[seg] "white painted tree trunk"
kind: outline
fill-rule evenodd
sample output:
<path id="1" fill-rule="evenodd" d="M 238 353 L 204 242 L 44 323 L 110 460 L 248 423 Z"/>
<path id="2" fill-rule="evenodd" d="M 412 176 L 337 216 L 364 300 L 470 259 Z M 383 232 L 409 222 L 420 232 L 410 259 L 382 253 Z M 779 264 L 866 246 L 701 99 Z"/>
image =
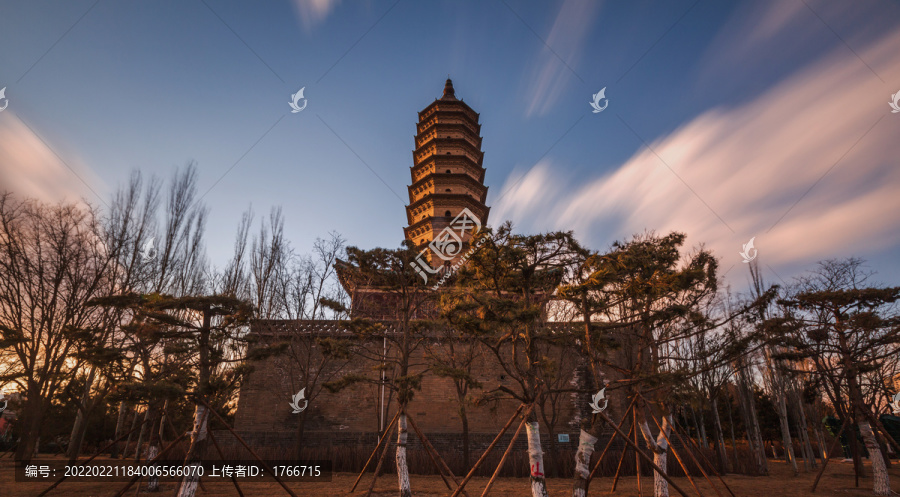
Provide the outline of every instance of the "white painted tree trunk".
<path id="1" fill-rule="evenodd" d="M 640 424 L 641 431 L 648 446 L 654 454 L 654 463 L 665 473 L 661 474 L 654 469 L 654 497 L 669 497 L 668 483 L 662 474 L 667 474 L 667 455 L 668 445 L 667 438 L 671 433 L 672 424 L 669 419 L 669 416 L 663 416 L 662 429 L 654 440 L 647 421 L 643 420 Z"/>
<path id="2" fill-rule="evenodd" d="M 193 429 L 191 436 L 191 444 L 185 460 L 185 465 L 191 467 L 199 466 L 200 457 L 202 457 L 201 450 L 207 437 L 208 416 L 207 407 L 198 404 L 195 409 Z M 176 497 L 194 497 L 196 492 L 199 481 L 198 471 L 191 470 L 191 475 L 185 477 L 182 481 Z"/>
<path id="3" fill-rule="evenodd" d="M 526 430 L 527 434 L 532 493 L 532 497 L 549 497 L 546 487 L 544 472 L 543 454 L 540 440 L 539 423 L 536 421 L 526 422 Z"/>
<path id="4" fill-rule="evenodd" d="M 861 436 L 868 452 L 872 464 L 873 478 L 874 483 L 873 488 L 874 495 L 883 496 L 891 495 L 889 477 L 885 463 L 869 422 L 860 416 L 862 418 L 858 424 Z"/>
<path id="5" fill-rule="evenodd" d="M 598 439 L 582 429 L 580 432 L 578 448 L 575 457 L 575 481 L 573 487 L 573 497 L 586 497 L 587 480 L 590 474 L 590 461 Z"/>
<path id="6" fill-rule="evenodd" d="M 155 472 L 151 472 L 151 476 L 148 477 L 147 492 L 155 492 L 159 490 L 159 478 Z M 147 457 L 147 461 L 152 461 L 159 453 L 159 447 L 152 443 L 148 450 Z"/>
<path id="7" fill-rule="evenodd" d="M 399 485 L 400 497 L 412 497 L 408 471 L 406 446 L 408 437 L 407 426 L 407 419 L 406 414 L 401 412 L 398 418 L 398 438 L 396 452 L 396 463 Z"/>

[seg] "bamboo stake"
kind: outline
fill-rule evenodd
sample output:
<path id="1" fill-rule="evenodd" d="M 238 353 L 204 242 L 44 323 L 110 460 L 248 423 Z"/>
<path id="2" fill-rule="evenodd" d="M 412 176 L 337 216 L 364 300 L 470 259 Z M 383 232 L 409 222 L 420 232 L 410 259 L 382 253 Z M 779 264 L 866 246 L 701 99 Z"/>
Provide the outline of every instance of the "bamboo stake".
<path id="1" fill-rule="evenodd" d="M 637 483 L 638 489 L 638 493 L 639 497 L 642 497 L 642 493 L 641 468 L 639 454 L 635 453 L 636 473 Z M 634 446 L 637 447 L 638 445 L 638 431 L 636 417 L 636 408 L 632 412 L 633 418 L 633 422 L 635 429 L 633 433 L 634 441 Z"/>
<path id="2" fill-rule="evenodd" d="M 494 472 L 480 497 L 486 497 L 488 494 L 490 489 L 498 475 L 504 465 L 506 460 L 514 445 L 516 440 L 519 436 L 526 421 L 526 417 L 523 417 L 505 452 L 503 454 Z"/>
<path id="3" fill-rule="evenodd" d="M 387 434 L 398 418 L 400 413 L 399 409 L 390 423 L 381 434 L 375 448 L 370 455 L 352 487 L 350 493 L 354 491 L 372 460 L 384 441 Z"/>
<path id="4" fill-rule="evenodd" d="M 364 497 L 368 497 L 372 492 L 377 479 L 380 473 L 384 460 L 386 456 L 389 451 L 389 447 L 390 443 L 386 443 L 383 450 L 375 469 L 374 472 L 373 478 L 367 491 Z"/>
<path id="5" fill-rule="evenodd" d="M 673 454 L 693 487 L 700 497 L 704 496 L 697 486 L 675 448 L 657 420 L 652 411 L 653 410 L 648 409 L 650 416 L 651 417 L 666 441 L 668 446 L 672 449 Z M 704 472 L 704 475 L 719 497 L 723 497 L 709 479 Z M 674 431 L 674 424 L 673 429 Z"/>
<path id="6" fill-rule="evenodd" d="M 197 397 L 196 400 L 202 402 L 206 407 L 225 427 L 261 464 L 266 471 L 270 472 L 273 477 L 286 492 L 293 497 L 299 497 L 286 485 L 260 456 L 238 435 L 218 413 L 214 410 L 209 405 L 204 399 Z"/>
<path id="7" fill-rule="evenodd" d="M 831 458 L 831 454 L 834 450 L 842 435 L 847 425 L 847 420 L 845 420 L 836 436 L 835 440 L 832 444 L 827 454 L 827 457 L 824 459 L 822 467 L 818 473 L 816 478 L 811 489 L 811 493 L 815 492 L 816 488 L 821 477 L 824 472 L 827 465 Z"/>
<path id="8" fill-rule="evenodd" d="M 187 433 L 184 433 L 167 446 L 166 448 L 150 461 L 146 461 L 151 462 L 155 461 L 160 458 L 164 455 L 172 448 L 180 442 L 186 437 Z M 142 476 L 140 475 L 133 478 L 126 486 L 116 493 L 114 497 L 122 497 L 134 483 L 138 481 Z"/>
<path id="9" fill-rule="evenodd" d="M 470 470 L 458 488 L 451 495 L 451 497 L 456 497 L 461 493 L 465 486 L 472 477 L 474 473 L 486 458 L 502 436 L 509 428 L 513 422 L 518 416 L 525 406 L 525 404 L 521 404 L 513 415 L 495 438 L 476 463 Z M 534 405 L 530 404 L 524 413 L 523 417 L 527 417 Z"/>
<path id="10" fill-rule="evenodd" d="M 429 455 L 433 454 L 435 456 L 431 459 L 435 464 L 439 463 L 443 466 L 437 468 L 439 472 L 444 471 L 453 480 L 454 484 L 459 485 L 459 481 L 452 471 L 437 451 L 426 437 L 422 433 L 418 428 L 411 416 L 407 413 L 407 419 L 424 446 Z M 469 497 L 467 492 L 463 491 L 463 494 Z M 448 489 L 453 489 L 449 485 L 448 483 Z"/>
<path id="11" fill-rule="evenodd" d="M 629 439 L 625 438 L 626 442 L 631 445 L 634 450 L 639 454 L 639 456 L 644 458 L 653 469 L 657 471 L 660 475 L 664 479 L 684 497 L 688 497 L 688 495 L 663 471 L 654 463 L 650 457 L 643 453 L 637 445 Z M 609 425 L 613 427 L 620 436 L 624 437 L 626 435 L 619 430 L 608 416 L 605 413 L 601 412 L 597 414 L 602 417 Z"/>
<path id="12" fill-rule="evenodd" d="M 212 430 L 208 430 L 208 434 L 220 457 L 224 463 L 225 458 L 224 454 L 212 433 Z M 235 476 L 232 474 L 230 477 L 240 497 L 244 497 L 244 495 Z"/>
<path id="13" fill-rule="evenodd" d="M 697 451 L 720 481 L 725 487 L 731 495 L 733 497 L 737 497 L 732 490 L 724 480 L 709 460 L 705 456 L 692 438 L 689 437 L 686 431 L 682 426 L 682 429 L 690 442 L 691 446 L 696 447 Z M 694 455 L 689 449 L 688 453 L 692 459 L 707 479 L 709 478 L 701 465 Z M 684 439 L 678 431 L 679 426 L 676 422 L 674 432 L 684 446 L 689 445 L 684 442 Z"/>
<path id="14" fill-rule="evenodd" d="M 137 429 L 143 427 L 143 423 L 140 427 L 133 427 L 131 431 L 122 435 L 120 437 L 103 448 L 95 454 L 86 460 L 76 464 L 76 467 L 84 465 L 88 463 L 106 451 L 126 437 L 132 434 Z M 40 494 L 37 497 L 42 497 L 55 488 L 69 477 L 63 476 Z"/>
<path id="15" fill-rule="evenodd" d="M 622 469 L 626 454 L 628 449 L 627 444 L 622 452 L 616 471 L 612 485 L 609 491 L 610 494 L 614 493 L 619 479 L 621 469 Z M 635 428 L 634 422 L 632 423 L 629 430 L 628 437 L 630 438 L 634 432 Z"/>
<path id="16" fill-rule="evenodd" d="M 598 470 L 601 463 L 606 453 L 611 446 L 616 436 L 614 433 L 610 438 L 600 455 L 590 474 L 589 474 L 585 488 L 585 494 L 588 493 L 590 482 Z M 621 428 L 627 418 L 627 414 L 631 409 L 637 397 L 633 397 L 631 402 L 626 409 L 622 419 L 617 426 Z"/>

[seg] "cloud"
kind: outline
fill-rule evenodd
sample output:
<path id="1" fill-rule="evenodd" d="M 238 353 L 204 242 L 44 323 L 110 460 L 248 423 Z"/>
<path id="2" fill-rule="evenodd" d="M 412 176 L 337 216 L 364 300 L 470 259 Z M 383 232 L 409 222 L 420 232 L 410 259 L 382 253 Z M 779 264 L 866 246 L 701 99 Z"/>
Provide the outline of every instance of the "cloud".
<path id="1" fill-rule="evenodd" d="M 574 229 L 578 237 L 596 246 L 648 229 L 664 232 L 676 230 L 688 233 L 690 244 L 704 243 L 723 259 L 724 268 L 740 262 L 740 245 L 755 236 L 761 260 L 770 265 L 806 263 L 829 257 L 843 257 L 900 244 L 900 166 L 900 142 L 896 139 L 900 115 L 890 113 L 888 101 L 892 92 L 842 46 L 750 101 L 734 108 L 715 108 L 700 115 L 673 132 L 640 149 L 618 169 L 605 176 L 568 181 L 551 172 L 560 166 L 546 160 L 528 171 L 517 187 L 511 187 L 521 175 L 513 172 L 502 191 L 512 188 L 493 208 L 493 224 L 509 217 L 524 230 Z M 856 51 L 887 80 L 900 80 L 900 30 Z"/>
<path id="2" fill-rule="evenodd" d="M 323 21 L 341 0 L 294 0 L 293 4 L 299 15 L 304 28 L 308 30 Z"/>
<path id="3" fill-rule="evenodd" d="M 575 76 L 567 65 L 573 66 L 585 43 L 591 26 L 599 10 L 601 3 L 591 0 L 565 0 L 546 39 L 546 43 L 553 51 L 542 45 L 540 54 L 526 79 L 529 83 L 527 90 L 528 105 L 526 109 L 526 116 L 545 114 L 553 107 L 569 80 Z"/>
<path id="4" fill-rule="evenodd" d="M 105 184 L 76 159 L 68 159 L 67 163 L 78 172 L 78 176 L 50 150 L 41 139 L 32 132 L 16 115 L 9 111 L 4 111 L 0 116 L 0 190 L 9 191 L 20 197 L 31 197 L 49 203 L 80 201 L 83 197 L 94 203 L 100 201 L 78 177 L 79 176 L 89 183 L 94 190 L 101 194 Z"/>

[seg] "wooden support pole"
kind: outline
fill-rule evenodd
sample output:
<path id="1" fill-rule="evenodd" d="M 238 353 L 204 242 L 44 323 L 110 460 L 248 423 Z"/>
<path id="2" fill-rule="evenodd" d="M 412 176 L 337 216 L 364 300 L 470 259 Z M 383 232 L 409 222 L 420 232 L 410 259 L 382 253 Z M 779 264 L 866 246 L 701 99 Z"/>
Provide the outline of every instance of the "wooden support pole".
<path id="1" fill-rule="evenodd" d="M 616 489 L 620 474 L 627 452 L 628 448 L 626 444 L 626 446 L 621 453 L 612 485 L 609 491 L 610 494 L 614 493 Z M 631 438 L 634 431 L 636 427 L 632 422 L 628 435 L 629 439 Z"/>
<path id="2" fill-rule="evenodd" d="M 367 491 L 364 497 L 368 497 L 372 492 L 377 479 L 380 473 L 384 460 L 386 456 L 389 451 L 389 447 L 390 443 L 386 443 L 383 450 L 378 462 L 375 468 L 373 478 Z"/>
<path id="3" fill-rule="evenodd" d="M 519 415 L 525 407 L 525 404 L 521 404 L 516 411 L 488 447 L 476 463 L 470 470 L 457 489 L 451 495 L 451 497 L 457 497 L 463 490 L 465 486 L 472 477 L 477 469 L 483 462 L 502 436 L 509 428 L 513 422 Z M 535 404 L 530 404 L 524 412 L 523 419 L 527 417 L 534 405 Z"/>
<path id="4" fill-rule="evenodd" d="M 495 470 L 480 497 L 486 497 L 488 494 L 490 489 L 505 463 L 506 460 L 514 445 L 516 440 L 519 436 L 523 427 L 524 427 L 526 421 L 526 417 L 523 417 L 507 448 L 504 452 Z"/>
<path id="5" fill-rule="evenodd" d="M 650 457 L 640 450 L 639 446 L 627 438 L 625 438 L 626 442 L 636 451 L 638 455 L 646 460 L 651 467 L 677 491 L 684 497 L 689 497 L 669 476 L 656 465 Z M 609 425 L 613 427 L 620 436 L 625 437 L 625 434 L 620 431 L 609 417 L 605 413 L 601 412 L 597 414 L 602 417 Z M 637 430 L 635 430 L 635 435 L 637 434 Z"/>
<path id="6" fill-rule="evenodd" d="M 298 497 L 277 475 L 261 457 L 238 435 L 218 413 L 214 410 L 209 405 L 204 399 L 197 397 L 196 400 L 204 404 L 208 411 L 212 413 L 225 427 L 254 457 L 273 477 L 286 492 L 293 497 Z"/>
<path id="7" fill-rule="evenodd" d="M 131 435 L 134 431 L 143 427 L 144 423 L 143 422 L 140 426 L 132 428 L 129 432 L 124 434 L 117 439 L 101 449 L 101 450 L 86 460 L 78 463 L 74 466 L 81 466 L 88 463 L 118 443 L 126 437 Z M 69 477 L 63 476 L 40 494 L 37 497 L 42 497 L 51 491 Z"/>
<path id="8" fill-rule="evenodd" d="M 407 413 L 407 419 L 409 423 L 413 428 L 429 455 L 433 455 L 432 460 L 439 472 L 443 471 L 453 480 L 454 484 L 458 486 L 460 482 L 440 455 L 430 442 L 418 428 L 411 416 Z M 463 491 L 463 494 L 469 497 L 467 492 Z M 448 489 L 452 489 L 448 483 Z M 437 467 L 439 463 L 441 467 Z"/>
<path id="9" fill-rule="evenodd" d="M 845 419 L 839 431 L 836 436 L 835 440 L 828 451 L 827 456 L 823 462 L 822 467 L 818 473 L 811 489 L 811 493 L 814 493 L 821 477 L 824 472 L 827 465 L 831 457 L 831 454 L 840 440 L 840 438 L 844 431 L 847 426 L 847 420 Z"/>
<path id="10" fill-rule="evenodd" d="M 605 455 L 612 444 L 616 437 L 615 433 L 613 433 L 600 455 L 597 461 L 587 479 L 585 490 L 585 494 L 587 495 L 590 483 L 595 474 L 598 470 L 601 463 Z M 626 409 L 621 421 L 619 422 L 618 427 L 621 428 L 627 418 L 628 413 L 631 409 L 635 401 L 636 397 L 634 397 L 629 405 Z"/>
<path id="11" fill-rule="evenodd" d="M 212 430 L 208 430 L 208 434 L 219 455 L 223 462 L 226 460 L 224 454 L 216 440 L 212 432 Z M 234 486 L 240 497 L 244 497 L 242 490 L 235 476 L 232 474 L 230 478 Z"/>
<path id="12" fill-rule="evenodd" d="M 400 411 L 399 409 L 390 423 L 381 434 L 375 448 L 370 455 L 352 487 L 350 493 L 354 491 L 372 460 L 384 441 L 387 434 L 399 417 Z"/>
<path id="13" fill-rule="evenodd" d="M 669 448 L 671 448 L 674 456 L 687 477 L 692 486 L 699 496 L 703 497 L 702 493 L 697 486 L 675 448 L 668 437 L 665 433 L 661 425 L 653 414 L 652 410 L 648 409 L 650 416 L 651 417 L 666 441 Z M 716 492 L 719 497 L 723 497 L 713 484 L 701 467 L 700 468 L 707 480 Z M 673 429 L 674 431 L 674 424 Z"/>
<path id="14" fill-rule="evenodd" d="M 636 407 L 632 412 L 633 418 L 633 422 L 635 429 L 633 433 L 635 450 L 636 450 L 635 457 L 636 473 L 638 492 L 639 497 L 642 497 L 642 474 L 639 454 L 637 453 L 638 441 L 638 430 L 636 416 Z"/>
<path id="15" fill-rule="evenodd" d="M 187 436 L 187 433 L 184 433 L 172 442 L 163 450 L 155 457 L 147 463 L 155 461 L 160 458 Z M 122 497 L 134 483 L 138 481 L 143 476 L 139 475 L 133 478 L 126 486 L 116 493 L 114 497 Z"/>
<path id="16" fill-rule="evenodd" d="M 697 448 L 697 451 L 703 459 L 710 467 L 720 481 L 728 491 L 732 497 L 737 497 L 732 490 L 727 484 L 711 462 L 707 459 L 700 448 L 696 443 L 682 427 L 682 431 L 685 431 L 685 435 L 692 446 Z M 689 449 L 688 453 L 692 459 L 704 475 L 709 479 L 703 467 L 693 454 Z M 676 422 L 674 432 L 683 445 L 687 447 L 687 445 L 678 430 L 680 426 Z"/>

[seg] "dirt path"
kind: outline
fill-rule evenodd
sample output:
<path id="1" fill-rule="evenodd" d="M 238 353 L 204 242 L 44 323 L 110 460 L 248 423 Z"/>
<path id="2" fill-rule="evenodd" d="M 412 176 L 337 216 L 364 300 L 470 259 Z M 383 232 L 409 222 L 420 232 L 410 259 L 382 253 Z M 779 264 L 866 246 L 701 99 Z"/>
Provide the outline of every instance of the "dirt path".
<path id="1" fill-rule="evenodd" d="M 789 468 L 783 463 L 771 461 L 772 475 L 768 477 L 727 476 L 726 481 L 738 497 L 853 496 L 871 495 L 871 479 L 860 479 L 860 488 L 854 488 L 853 465 L 831 461 L 815 495 L 809 492 L 815 473 L 802 473 L 796 477 L 791 476 Z M 336 497 L 340 495 L 363 496 L 372 475 L 362 481 L 356 492 L 347 494 L 356 476 L 340 472 L 328 483 L 289 483 L 290 487 L 301 497 Z M 15 483 L 10 459 L 0 459 L 0 497 L 33 497 L 49 486 L 52 481 L 37 483 Z M 51 497 L 80 496 L 111 497 L 124 483 L 87 483 L 68 480 L 47 496 Z M 439 477 L 411 475 L 413 490 L 415 496 L 445 496 L 450 494 Z M 525 479 L 503 478 L 494 485 L 491 495 L 498 497 L 530 496 L 529 487 Z M 248 483 L 240 484 L 246 496 L 275 496 L 286 495 L 276 483 Z M 219 482 L 205 481 L 206 491 L 199 491 L 198 496 L 238 496 L 230 481 Z M 379 478 L 374 496 L 392 496 L 397 494 L 395 475 L 386 475 Z M 562 479 L 549 479 L 548 486 L 552 497 L 568 496 L 571 492 L 571 481 Z M 622 497 L 637 496 L 637 480 L 632 477 L 621 480 L 615 495 Z M 592 481 L 590 496 L 608 495 L 611 477 Z M 472 497 L 479 497 L 488 478 L 474 478 L 466 487 Z M 900 464 L 895 462 L 890 471 L 894 491 L 900 490 Z M 140 495 L 171 496 L 174 492 L 174 483 L 162 484 L 160 493 L 150 494 L 142 491 Z M 676 478 L 676 483 L 692 496 L 696 495 L 686 478 Z M 718 497 L 707 482 L 698 484 L 705 497 Z M 652 488 L 652 478 L 645 476 L 642 480 L 645 497 Z M 721 485 L 716 483 L 724 497 L 730 497 Z M 133 487 L 126 496 L 135 495 Z M 673 490 L 672 497 L 679 494 Z"/>

